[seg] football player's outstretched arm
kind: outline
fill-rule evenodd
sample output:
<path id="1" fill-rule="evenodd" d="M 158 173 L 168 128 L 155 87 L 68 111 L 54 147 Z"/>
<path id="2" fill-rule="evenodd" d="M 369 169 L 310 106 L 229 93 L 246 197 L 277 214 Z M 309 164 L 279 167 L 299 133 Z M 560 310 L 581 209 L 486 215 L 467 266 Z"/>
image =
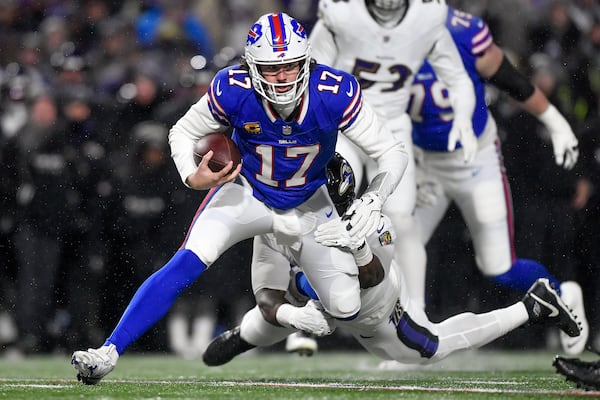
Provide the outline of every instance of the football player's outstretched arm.
<path id="1" fill-rule="evenodd" d="M 328 29 L 324 20 L 319 18 L 312 30 L 310 35 L 311 45 L 311 55 L 318 63 L 333 66 L 337 57 L 338 51 L 332 32 Z"/>
<path id="2" fill-rule="evenodd" d="M 358 277 L 361 289 L 366 289 L 377 285 L 383 280 L 385 273 L 383 266 L 380 260 L 372 251 L 365 237 L 355 237 L 350 235 L 346 229 L 345 222 L 340 218 L 335 218 L 328 222 L 320 225 L 315 229 L 315 240 L 320 244 L 331 247 L 337 247 L 349 250 L 352 254 L 358 267 L 359 277 Z"/>
<path id="3" fill-rule="evenodd" d="M 477 150 L 477 140 L 472 127 L 472 118 L 476 101 L 473 83 L 465 69 L 461 57 L 449 31 L 445 28 L 440 30 L 438 39 L 427 59 L 440 79 L 444 82 L 447 88 L 454 115 L 453 125 L 448 137 L 448 151 L 455 151 L 457 141 L 461 143 L 464 153 L 464 162 L 471 162 L 475 157 Z"/>
<path id="4" fill-rule="evenodd" d="M 275 245 L 265 236 L 258 235 L 254 239 L 252 261 L 252 285 L 256 302 L 265 320 L 274 325 L 300 330 L 320 336 L 331 334 L 335 328 L 332 318 L 310 301 L 304 307 L 297 307 L 289 303 L 284 296 L 289 287 L 290 277 L 290 260 L 282 252 L 280 245 Z"/>
<path id="5" fill-rule="evenodd" d="M 495 43 L 476 61 L 476 67 L 479 74 L 500 89 L 504 91 L 520 103 L 525 110 L 538 118 L 550 132 L 556 163 L 566 169 L 572 169 L 578 158 L 578 141 L 566 119 L 548 100 L 546 96 L 512 65 L 504 53 Z"/>
<path id="6" fill-rule="evenodd" d="M 365 238 L 373 232 L 379 219 L 382 205 L 397 186 L 405 171 L 408 163 L 408 155 L 405 149 L 405 143 L 396 140 L 389 130 L 376 115 L 368 103 L 364 101 L 361 109 L 355 121 L 343 134 L 361 149 L 370 157 L 376 161 L 378 167 L 376 175 L 369 184 L 363 195 L 353 203 L 345 213 L 349 231 L 352 236 Z"/>

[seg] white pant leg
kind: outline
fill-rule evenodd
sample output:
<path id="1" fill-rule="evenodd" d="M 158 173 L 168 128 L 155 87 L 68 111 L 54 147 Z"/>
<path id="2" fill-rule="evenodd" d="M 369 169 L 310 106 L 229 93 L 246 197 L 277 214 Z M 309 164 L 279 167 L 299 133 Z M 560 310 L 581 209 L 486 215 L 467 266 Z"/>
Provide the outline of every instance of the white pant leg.
<path id="1" fill-rule="evenodd" d="M 358 279 L 358 268 L 351 253 L 334 247 L 327 247 L 317 243 L 314 238 L 314 230 L 318 225 L 327 221 L 327 215 L 331 214 L 332 204 L 325 185 L 299 208 L 304 214 L 303 226 L 310 227 L 302 236 L 302 247 L 300 252 L 292 251 L 294 258 L 302 269 L 311 285 L 319 297 L 320 302 L 330 315 L 336 318 L 348 318 L 359 312 L 361 304 L 360 299 L 360 287 Z M 312 223 L 305 222 L 312 218 Z"/>
<path id="2" fill-rule="evenodd" d="M 439 346 L 437 351 L 431 362 L 438 361 L 459 350 L 472 349 L 477 348 L 489 343 L 522 325 L 528 320 L 528 316 L 525 306 L 521 301 L 508 307 L 494 310 L 486 313 L 478 314 L 467 312 L 456 315 L 436 324 L 437 332 L 439 340 Z"/>
<path id="3" fill-rule="evenodd" d="M 182 247 L 192 251 L 208 266 L 212 265 L 217 258 L 226 250 L 239 241 L 272 231 L 273 221 L 273 215 L 271 210 L 253 196 L 251 188 L 234 183 L 229 183 L 222 186 L 217 190 L 209 192 L 195 216 Z"/>
<path id="4" fill-rule="evenodd" d="M 454 182 L 451 195 L 460 210 L 472 237 L 477 265 L 485 276 L 494 276 L 506 272 L 511 266 L 515 257 L 513 242 L 513 229 L 511 196 L 507 178 L 504 172 L 500 150 L 500 144 L 496 142 L 481 148 L 473 165 L 475 169 L 469 174 L 463 174 L 461 181 Z"/>
<path id="5" fill-rule="evenodd" d="M 430 321 L 421 307 L 413 303 L 408 297 L 405 283 L 400 281 L 399 298 L 390 318 L 384 318 L 375 326 L 344 324 L 339 325 L 348 328 L 360 344 L 371 353 L 384 359 L 410 364 L 426 364 L 436 362 L 457 351 L 481 347 L 520 326 L 528 320 L 528 315 L 522 301 L 508 307 L 481 314 L 476 314 L 468 312 L 459 314 L 436 324 Z"/>
<path id="6" fill-rule="evenodd" d="M 460 152 L 447 153 L 423 152 L 423 160 L 425 171 L 442 185 L 446 197 L 455 202 L 461 213 L 471 234 L 475 251 L 477 265 L 484 274 L 490 276 L 501 274 L 509 269 L 515 257 L 513 241 L 512 208 L 510 190 L 503 163 L 495 122 L 491 117 L 480 140 L 478 152 L 473 162 L 465 165 Z M 419 210 L 419 219 L 424 219 L 423 229 L 430 231 L 435 228 L 432 223 L 437 216 L 426 214 L 429 209 Z"/>

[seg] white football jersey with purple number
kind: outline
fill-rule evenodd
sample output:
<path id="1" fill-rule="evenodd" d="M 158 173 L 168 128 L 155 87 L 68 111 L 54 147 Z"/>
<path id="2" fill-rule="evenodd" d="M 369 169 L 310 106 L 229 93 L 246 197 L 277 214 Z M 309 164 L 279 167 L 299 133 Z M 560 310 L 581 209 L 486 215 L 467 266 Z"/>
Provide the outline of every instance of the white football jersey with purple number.
<path id="1" fill-rule="evenodd" d="M 410 88 L 414 76 L 426 57 L 430 57 L 437 71 L 447 81 L 452 81 L 464 71 L 458 52 L 445 25 L 448 8 L 444 2 L 419 0 L 412 0 L 404 18 L 396 27 L 386 28 L 377 23 L 369 13 L 364 0 L 321 0 L 319 4 L 320 21 L 326 29 L 314 29 L 310 37 L 313 57 L 320 63 L 324 63 L 351 73 L 357 77 L 363 90 L 363 95 L 379 114 L 389 117 L 397 116 L 399 111 L 406 111 L 410 95 Z"/>

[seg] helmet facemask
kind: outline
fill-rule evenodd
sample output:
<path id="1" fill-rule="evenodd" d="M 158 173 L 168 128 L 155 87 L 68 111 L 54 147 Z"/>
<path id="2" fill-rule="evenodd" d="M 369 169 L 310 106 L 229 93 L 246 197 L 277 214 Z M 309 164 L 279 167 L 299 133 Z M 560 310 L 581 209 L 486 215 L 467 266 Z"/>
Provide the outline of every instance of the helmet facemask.
<path id="1" fill-rule="evenodd" d="M 249 32 L 244 57 L 248 66 L 254 89 L 259 94 L 269 102 L 279 105 L 286 105 L 296 102 L 302 95 L 308 84 L 310 68 L 310 48 L 306 32 L 300 23 L 283 13 L 264 15 L 253 25 Z M 296 79 L 290 82 L 278 83 L 269 82 L 261 71 L 261 66 L 268 66 L 275 70 L 285 69 L 298 62 L 298 73 Z M 290 89 L 284 92 L 277 92 L 278 88 L 290 86 Z"/>
<path id="2" fill-rule="evenodd" d="M 383 26 L 391 26 L 395 25 L 401 21 L 405 13 L 408 6 L 408 0 L 367 0 L 367 6 L 370 12 L 376 21 Z"/>

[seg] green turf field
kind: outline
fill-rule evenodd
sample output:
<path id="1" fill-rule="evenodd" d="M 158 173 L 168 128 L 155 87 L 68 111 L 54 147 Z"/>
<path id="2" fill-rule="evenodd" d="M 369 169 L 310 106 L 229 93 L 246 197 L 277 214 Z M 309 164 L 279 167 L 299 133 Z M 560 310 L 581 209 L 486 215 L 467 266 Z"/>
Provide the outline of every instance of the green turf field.
<path id="1" fill-rule="evenodd" d="M 69 365 L 69 356 L 32 357 L 21 360 L 0 360 L 0 399 L 95 399 L 99 400 L 122 399 L 240 399 L 248 400 L 291 399 L 331 400 L 344 399 L 484 399 L 571 399 L 587 397 L 600 397 L 600 393 L 579 390 L 555 373 L 551 363 L 554 353 L 546 352 L 504 352 L 483 350 L 455 355 L 431 367 L 421 370 L 405 371 L 379 368 L 379 359 L 362 352 L 343 353 L 335 352 L 321 352 L 309 358 L 277 352 L 247 354 L 222 367 L 207 367 L 200 361 L 186 361 L 170 355 L 150 355 L 126 354 L 112 373 L 96 386 L 86 386 L 76 381 L 74 369 Z"/>

